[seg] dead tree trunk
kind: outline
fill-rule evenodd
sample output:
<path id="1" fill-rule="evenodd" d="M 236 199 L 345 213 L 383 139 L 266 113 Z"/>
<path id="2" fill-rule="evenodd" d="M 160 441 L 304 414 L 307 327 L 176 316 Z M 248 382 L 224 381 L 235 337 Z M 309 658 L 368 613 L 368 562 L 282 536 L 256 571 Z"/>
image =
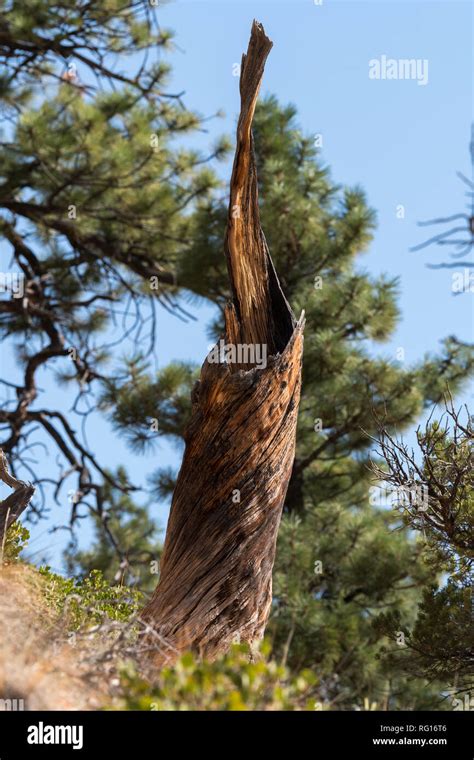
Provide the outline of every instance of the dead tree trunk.
<path id="1" fill-rule="evenodd" d="M 166 536 L 159 583 L 142 617 L 169 646 L 156 654 L 159 663 L 175 658 L 177 653 L 191 649 L 212 658 L 237 641 L 254 643 L 262 639 L 272 600 L 272 573 L 278 529 L 294 456 L 296 423 L 300 393 L 304 316 L 297 323 L 281 289 L 259 221 L 257 181 L 251 126 L 265 63 L 272 44 L 261 25 L 254 21 L 247 53 L 242 58 L 240 82 L 241 109 L 237 132 L 237 143 L 230 190 L 230 199 L 225 248 L 233 297 L 225 312 L 225 335 L 220 344 L 226 360 L 216 361 L 212 351 L 202 366 L 200 379 L 193 393 L 192 417 L 185 436 L 186 448 L 174 495 Z"/>

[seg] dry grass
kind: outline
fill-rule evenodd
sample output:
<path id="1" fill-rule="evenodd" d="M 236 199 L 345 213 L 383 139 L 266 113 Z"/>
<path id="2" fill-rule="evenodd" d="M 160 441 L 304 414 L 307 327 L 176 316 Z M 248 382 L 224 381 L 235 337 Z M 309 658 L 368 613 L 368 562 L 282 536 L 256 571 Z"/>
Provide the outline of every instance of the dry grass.
<path id="1" fill-rule="evenodd" d="M 172 648 L 156 632 L 151 630 L 135 616 L 125 622 L 110 619 L 94 607 L 82 608 L 86 622 L 79 631 L 71 622 L 71 612 L 67 603 L 61 612 L 57 612 L 45 602 L 47 581 L 35 568 L 19 562 L 14 564 L 0 566 L 0 699 L 22 699 L 27 710 L 95 710 L 107 707 L 120 706 L 123 694 L 119 676 L 124 662 L 133 662 L 137 672 L 152 682 L 157 672 L 151 656 L 162 650 L 169 654 Z"/>
<path id="2" fill-rule="evenodd" d="M 108 689 L 104 691 L 92 675 L 89 663 L 89 643 L 79 638 L 74 647 L 69 644 L 64 621 L 44 604 L 44 581 L 34 569 L 20 564 L 2 568 L 0 572 L 0 699 L 24 699 L 25 709 L 34 710 L 78 710 L 97 709 L 103 706 L 109 698 Z"/>

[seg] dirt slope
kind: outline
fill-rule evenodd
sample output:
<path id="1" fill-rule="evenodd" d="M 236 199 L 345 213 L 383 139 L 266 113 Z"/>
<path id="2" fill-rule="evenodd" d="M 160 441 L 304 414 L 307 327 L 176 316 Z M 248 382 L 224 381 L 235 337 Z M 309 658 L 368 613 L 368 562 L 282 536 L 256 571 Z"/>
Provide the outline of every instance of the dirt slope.
<path id="1" fill-rule="evenodd" d="M 67 633 L 60 618 L 47 608 L 44 601 L 44 581 L 37 571 L 22 564 L 1 568 L 0 573 L 0 700 L 23 699 L 25 710 L 72 710 L 101 708 L 107 696 L 99 691 L 86 666 L 87 657 L 82 643 L 72 646 L 67 643 Z M 0 709 L 7 709 L 4 703 L 0 702 Z"/>

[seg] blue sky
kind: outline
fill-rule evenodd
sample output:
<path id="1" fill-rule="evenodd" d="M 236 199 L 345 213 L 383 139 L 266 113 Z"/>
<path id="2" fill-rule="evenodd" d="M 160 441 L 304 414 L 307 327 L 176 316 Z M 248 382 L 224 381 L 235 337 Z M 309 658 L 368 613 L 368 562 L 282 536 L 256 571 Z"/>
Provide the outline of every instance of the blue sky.
<path id="1" fill-rule="evenodd" d="M 400 278 L 400 305 L 402 317 L 391 342 L 377 350 L 393 357 L 398 347 L 404 348 L 407 365 L 436 349 L 441 338 L 451 333 L 469 342 L 472 338 L 474 293 L 452 296 L 452 271 L 427 269 L 426 264 L 448 260 L 448 251 L 435 247 L 414 254 L 408 250 L 436 231 L 417 228 L 417 221 L 465 211 L 465 188 L 455 174 L 458 169 L 470 177 L 469 144 L 472 115 L 472 5 L 466 2 L 391 2 L 384 0 L 373 2 L 323 0 L 321 7 L 310 0 L 247 2 L 187 0 L 157 7 L 161 25 L 175 30 L 178 49 L 170 57 L 174 72 L 169 91 L 185 91 L 185 104 L 208 117 L 223 108 L 226 116 L 207 122 L 208 132 L 197 136 L 192 143 L 205 151 L 220 133 L 234 134 L 239 105 L 237 77 L 232 73 L 247 45 L 252 18 L 260 20 L 274 44 L 267 63 L 262 93 L 274 93 L 282 103 L 295 103 L 301 128 L 309 134 L 322 135 L 322 156 L 337 183 L 363 185 L 370 205 L 377 210 L 378 226 L 370 251 L 359 258 L 359 266 L 375 274 L 383 272 Z M 199 320 L 187 326 L 161 310 L 156 350 L 160 368 L 172 359 L 203 360 L 209 343 L 205 329 L 213 310 L 206 306 L 193 310 Z M 159 464 L 179 465 L 180 453 L 163 443 L 151 457 L 133 456 L 104 422 L 96 421 L 89 430 L 92 446 L 109 467 L 124 460 L 139 483 Z M 428 83 L 423 86 L 412 80 L 370 80 L 369 61 L 384 55 L 393 59 L 414 58 L 428 61 Z M 70 508 L 67 502 L 60 509 L 52 506 L 51 519 L 32 529 L 32 548 L 37 559 L 47 558 L 52 566 L 60 568 L 60 554 L 67 537 L 61 534 L 48 535 L 49 527 Z M 43 404 L 60 395 L 44 374 L 41 379 L 46 391 Z M 157 505 L 152 513 L 163 525 L 167 515 L 167 506 Z M 399 204 L 405 208 L 404 219 L 396 218 Z M 472 387 L 461 400 L 472 402 Z M 90 533 L 84 528 L 81 543 L 87 543 Z M 69 399 L 63 394 L 62 404 L 67 408 Z M 229 174 L 228 163 L 220 171 Z"/>

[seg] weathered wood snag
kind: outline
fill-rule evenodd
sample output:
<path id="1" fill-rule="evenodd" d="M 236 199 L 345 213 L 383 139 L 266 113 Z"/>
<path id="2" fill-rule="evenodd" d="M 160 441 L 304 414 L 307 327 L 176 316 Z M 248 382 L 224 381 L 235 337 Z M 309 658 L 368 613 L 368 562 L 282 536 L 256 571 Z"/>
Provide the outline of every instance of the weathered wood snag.
<path id="1" fill-rule="evenodd" d="M 190 649 L 210 658 L 226 650 L 235 640 L 254 644 L 262 638 L 270 610 L 272 595 L 272 574 L 277 534 L 294 456 L 296 423 L 300 392 L 304 316 L 296 320 L 282 292 L 260 224 L 256 171 L 251 126 L 266 59 L 272 46 L 261 25 L 254 21 L 247 53 L 242 58 L 240 83 L 241 109 L 237 132 L 237 145 L 231 181 L 229 210 L 225 247 L 233 298 L 225 313 L 224 355 L 227 361 L 214 361 L 212 351 L 202 366 L 200 379 L 193 393 L 192 417 L 185 435 L 186 448 L 173 499 L 162 558 L 159 584 L 141 616 L 170 645 L 156 653 L 157 663 L 174 658 L 177 653 Z"/>
<path id="2" fill-rule="evenodd" d="M 7 530 L 21 515 L 28 505 L 36 489 L 29 483 L 16 479 L 9 473 L 5 456 L 0 448 L 0 481 L 13 488 L 13 492 L 7 498 L 0 502 L 0 559 L 3 555 L 3 551 Z"/>

